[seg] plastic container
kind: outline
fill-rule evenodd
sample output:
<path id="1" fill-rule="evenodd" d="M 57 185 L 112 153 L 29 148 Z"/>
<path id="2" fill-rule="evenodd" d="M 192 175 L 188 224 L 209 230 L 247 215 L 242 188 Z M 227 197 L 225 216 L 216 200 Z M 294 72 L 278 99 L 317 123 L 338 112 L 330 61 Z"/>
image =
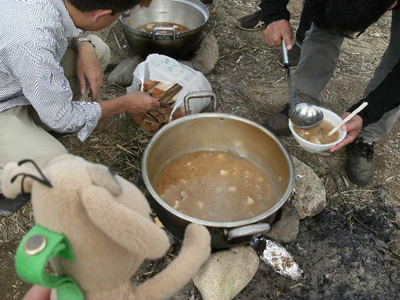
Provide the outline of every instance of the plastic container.
<path id="1" fill-rule="evenodd" d="M 293 123 L 289 119 L 289 126 L 292 133 L 295 139 L 303 149 L 309 152 L 313 153 L 317 153 L 322 152 L 328 150 L 340 142 L 344 139 L 347 133 L 339 128 L 339 139 L 333 143 L 325 144 L 317 144 L 310 142 L 306 140 L 301 137 L 295 132 Z M 324 119 L 330 123 L 335 126 L 343 120 L 337 114 L 325 108 L 320 107 L 324 115 Z"/>

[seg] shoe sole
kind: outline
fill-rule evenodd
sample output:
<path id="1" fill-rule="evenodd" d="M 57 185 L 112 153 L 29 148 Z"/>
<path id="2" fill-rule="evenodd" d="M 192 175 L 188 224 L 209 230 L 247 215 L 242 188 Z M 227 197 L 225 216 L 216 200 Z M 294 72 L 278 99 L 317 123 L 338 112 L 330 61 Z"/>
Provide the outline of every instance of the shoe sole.
<path id="1" fill-rule="evenodd" d="M 369 184 L 372 180 L 372 178 L 368 181 L 367 182 L 358 180 L 353 177 L 349 171 L 349 169 L 347 168 L 349 168 L 347 164 L 346 163 L 345 169 L 346 173 L 350 180 L 351 181 L 358 186 L 364 186 Z"/>
<path id="2" fill-rule="evenodd" d="M 263 126 L 274 134 L 278 136 L 288 136 L 292 135 L 292 133 L 289 128 L 287 131 L 286 129 L 284 130 L 273 130 L 267 126 L 265 125 Z"/>
<path id="3" fill-rule="evenodd" d="M 279 136 L 291 136 L 292 134 L 293 133 L 289 130 L 290 131 L 277 131 L 273 132 L 271 129 L 270 131 L 272 132 L 276 135 Z"/>
<path id="4" fill-rule="evenodd" d="M 278 61 L 278 64 L 282 67 L 284 68 L 285 67 L 283 63 L 284 62 Z M 294 65 L 296 66 L 290 66 L 290 69 L 296 69 L 298 65 Z"/>
<path id="5" fill-rule="evenodd" d="M 30 200 L 29 198 L 26 198 L 21 195 L 20 195 L 16 197 L 18 198 L 12 199 L 7 199 L 5 198 L 0 200 L 0 217 L 6 217 L 18 211 L 24 207 Z"/>
<path id="6" fill-rule="evenodd" d="M 13 212 L 0 210 L 0 217 L 5 217 L 9 216 L 13 214 Z"/>
<path id="7" fill-rule="evenodd" d="M 246 31 L 258 31 L 263 29 L 263 27 L 248 29 L 250 28 L 247 28 L 240 26 L 237 22 L 236 25 L 239 29 Z"/>

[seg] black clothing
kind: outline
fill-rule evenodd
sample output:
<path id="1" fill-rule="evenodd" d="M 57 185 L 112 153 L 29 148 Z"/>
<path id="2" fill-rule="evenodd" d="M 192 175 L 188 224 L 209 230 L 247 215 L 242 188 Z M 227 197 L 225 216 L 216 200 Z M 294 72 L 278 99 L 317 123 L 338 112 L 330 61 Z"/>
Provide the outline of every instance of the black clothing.
<path id="1" fill-rule="evenodd" d="M 387 112 L 399 106 L 400 104 L 400 86 L 399 82 L 400 76 L 400 60 L 394 67 L 392 71 L 388 75 L 374 91 L 370 92 L 366 99 L 362 100 L 358 103 L 352 106 L 348 111 L 351 112 L 355 110 L 362 102 L 367 101 L 369 105 L 357 114 L 363 119 L 363 128 L 369 124 L 379 121 L 382 116 Z"/>
<path id="2" fill-rule="evenodd" d="M 362 100 L 358 103 L 352 106 L 348 111 L 351 112 L 355 110 L 362 102 L 366 101 L 370 104 L 359 113 L 363 120 L 363 128 L 369 124 L 376 122 L 387 112 L 399 106 L 400 104 L 400 60 L 388 75 L 374 91 L 370 92 L 366 99 Z M 259 6 L 262 10 L 262 20 L 264 20 L 266 26 L 275 21 L 284 19 L 289 21 L 290 17 L 290 14 L 286 7 L 289 1 L 290 0 L 262 0 Z M 304 27 L 309 27 L 304 31 L 304 35 L 311 25 L 311 20 L 308 19 L 308 15 L 303 7 L 303 11 L 299 27 L 304 23 Z M 393 8 L 394 9 L 400 9 L 400 2 Z M 303 17 L 307 19 L 304 22 Z"/>
<path id="3" fill-rule="evenodd" d="M 266 28 L 272 22 L 285 19 L 285 20 L 289 20 L 290 18 L 290 13 L 287 9 L 287 5 L 289 1 L 290 0 L 262 0 L 259 6 L 261 8 L 262 12 L 262 19 L 265 23 Z"/>
<path id="4" fill-rule="evenodd" d="M 307 11 L 306 7 L 303 6 L 303 8 L 300 21 L 296 34 L 296 40 L 302 43 L 304 41 L 306 32 L 311 28 L 312 21 L 311 20 L 309 17 L 308 11 Z"/>
<path id="5" fill-rule="evenodd" d="M 289 1 L 290 0 L 262 0 L 259 6 L 262 11 L 261 20 L 264 21 L 266 28 L 270 24 L 275 21 L 282 20 L 288 20 L 289 22 L 290 17 L 290 13 L 286 7 Z M 310 28 L 312 23 L 308 15 L 307 11 L 303 8 L 299 26 L 296 33 L 296 40 L 301 43 L 302 43 L 305 38 L 305 34 Z"/>

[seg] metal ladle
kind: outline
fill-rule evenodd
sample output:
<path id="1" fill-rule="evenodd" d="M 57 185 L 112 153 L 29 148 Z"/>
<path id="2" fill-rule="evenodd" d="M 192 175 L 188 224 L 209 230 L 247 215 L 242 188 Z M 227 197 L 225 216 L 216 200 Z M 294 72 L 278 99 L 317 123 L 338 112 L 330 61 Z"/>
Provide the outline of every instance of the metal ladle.
<path id="1" fill-rule="evenodd" d="M 306 103 L 294 103 L 294 98 L 291 78 L 290 71 L 291 66 L 289 61 L 288 52 L 285 42 L 282 40 L 283 61 L 286 72 L 286 77 L 288 84 L 290 96 L 290 102 L 289 117 L 291 122 L 296 126 L 300 128 L 307 129 L 315 127 L 319 125 L 322 121 L 324 117 L 323 113 L 319 107 Z"/>

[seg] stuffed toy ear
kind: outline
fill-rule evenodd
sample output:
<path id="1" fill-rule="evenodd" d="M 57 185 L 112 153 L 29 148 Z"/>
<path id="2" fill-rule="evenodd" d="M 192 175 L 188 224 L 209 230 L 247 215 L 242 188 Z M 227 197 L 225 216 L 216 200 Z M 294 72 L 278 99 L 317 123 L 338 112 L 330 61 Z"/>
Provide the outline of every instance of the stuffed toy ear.
<path id="1" fill-rule="evenodd" d="M 8 198 L 14 198 L 23 192 L 30 193 L 32 189 L 32 185 L 33 179 L 29 176 L 40 177 L 40 174 L 36 170 L 24 165 L 19 166 L 16 162 L 10 162 L 5 165 L 2 176 L 2 191 L 4 195 Z"/>
<path id="2" fill-rule="evenodd" d="M 91 164 L 87 166 L 87 169 L 92 180 L 94 184 L 100 187 L 102 187 L 108 190 L 114 197 L 120 195 L 122 191 L 122 187 L 121 186 L 117 180 L 115 175 L 116 175 L 112 170 L 102 165 L 98 164 Z"/>

